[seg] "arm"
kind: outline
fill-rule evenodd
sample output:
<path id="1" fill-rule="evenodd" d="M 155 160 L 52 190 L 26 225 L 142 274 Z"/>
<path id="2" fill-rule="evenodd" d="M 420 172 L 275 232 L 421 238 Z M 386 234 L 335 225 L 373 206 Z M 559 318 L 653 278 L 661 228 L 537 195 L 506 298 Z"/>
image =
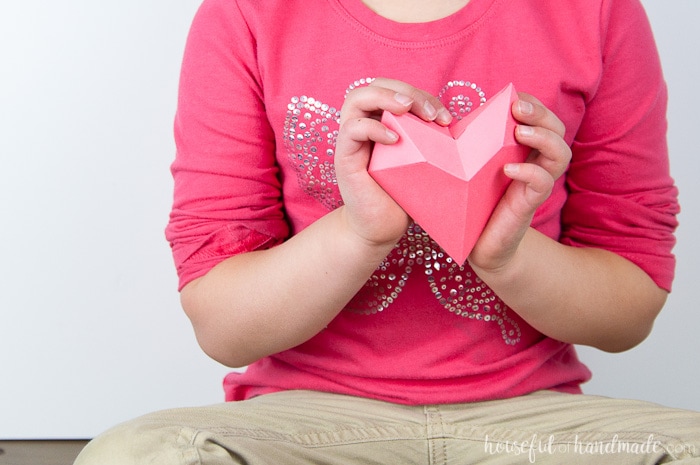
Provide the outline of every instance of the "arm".
<path id="1" fill-rule="evenodd" d="M 650 332 L 655 318 L 665 302 L 668 293 L 657 286 L 647 274 L 633 263 L 614 253 L 600 249 L 574 247 L 561 244 L 529 228 L 525 233 L 514 255 L 508 263 L 494 268 L 481 268 L 475 262 L 478 258 L 472 259 L 472 265 L 479 276 L 512 308 L 531 325 L 546 335 L 565 342 L 588 345 L 612 352 L 624 351 L 640 343 Z"/>
<path id="2" fill-rule="evenodd" d="M 181 291 L 182 306 L 192 322 L 198 340 L 204 351 L 213 358 L 228 366 L 244 366 L 260 358 L 295 346 L 307 340 L 322 330 L 360 289 L 404 233 L 409 223 L 407 215 L 374 181 L 367 172 L 371 143 L 395 143 L 398 138 L 375 119 L 384 109 L 398 114 L 410 111 L 427 120 L 437 120 L 443 124 L 448 124 L 451 118 L 436 99 L 405 84 L 386 80 L 376 80 L 371 87 L 358 89 L 347 97 L 341 112 L 342 117 L 335 158 L 336 173 L 344 205 L 323 217 L 287 241 L 274 248 L 245 253 L 226 259 L 203 276 L 187 284 Z M 299 283 L 322 282 L 323 286 L 306 287 Z"/>
<path id="3" fill-rule="evenodd" d="M 387 143 L 394 141 L 372 117 L 384 109 L 399 113 L 411 111 L 432 120 L 436 115 L 422 108 L 427 96 L 406 86 L 391 91 L 378 87 L 359 89 L 347 98 L 341 114 L 354 117 L 343 122 L 336 146 L 336 171 L 346 205 L 324 217 L 289 240 L 276 163 L 274 133 L 266 118 L 263 91 L 256 61 L 256 45 L 242 16 L 231 2 L 207 1 L 202 4 L 190 32 L 183 62 L 175 130 L 178 154 L 172 167 L 175 183 L 174 202 L 166 235 L 172 246 L 180 280 L 182 306 L 192 323 L 198 341 L 208 355 L 227 366 L 244 366 L 262 357 L 295 346 L 322 330 L 366 281 L 406 229 L 407 217 L 360 168 L 342 162 L 369 157 L 370 140 Z M 359 203 L 375 204 L 377 210 L 360 210 L 352 205 Z M 379 224 L 382 229 L 362 232 L 363 224 Z M 403 88 L 409 99 L 396 100 L 397 92 Z M 309 286 L 304 283 L 324 283 L 320 286 Z M 377 221 L 372 215 L 379 215 L 384 221 Z M 352 193 L 363 192 L 364 199 Z M 370 216 L 357 216 L 362 211 Z"/>
<path id="4" fill-rule="evenodd" d="M 565 172 L 572 153 L 563 139 L 564 128 L 561 122 L 537 100 L 521 93 L 521 99 L 531 104 L 521 105 L 518 101 L 513 107 L 514 116 L 524 124 L 515 132 L 519 142 L 536 149 L 528 164 L 506 167 L 506 174 L 515 180 L 502 200 L 470 257 L 470 263 L 479 276 L 512 308 L 535 328 L 550 337 L 571 343 L 590 345 L 608 351 L 623 351 L 639 343 L 649 334 L 654 320 L 666 300 L 667 292 L 661 288 L 639 267 L 616 253 L 593 247 L 574 247 L 557 242 L 528 227 L 537 207 L 546 200 L 556 179 Z M 522 130 L 529 126 L 533 131 Z"/>
<path id="5" fill-rule="evenodd" d="M 266 355 L 295 346 L 322 330 L 360 288 L 403 233 L 408 220 L 403 212 L 366 175 L 344 175 L 342 159 L 369 155 L 369 139 L 390 144 L 394 141 L 368 116 L 385 109 L 399 113 L 412 111 L 427 118 L 436 118 L 422 107 L 428 96 L 407 88 L 408 100 L 395 100 L 398 90 L 381 92 L 381 88 L 359 89 L 344 101 L 343 116 L 355 115 L 342 129 L 336 145 L 336 169 L 339 185 L 343 186 L 346 204 L 288 240 L 288 228 L 284 216 L 275 152 L 275 136 L 267 118 L 257 58 L 257 43 L 236 3 L 213 0 L 202 4 L 192 25 L 183 60 L 175 130 L 178 154 L 172 167 L 175 183 L 173 207 L 166 232 L 179 271 L 182 305 L 192 323 L 198 341 L 208 355 L 227 366 L 244 366 Z M 364 203 L 377 196 L 383 202 L 375 212 L 393 222 L 378 222 L 367 217 L 357 220 L 350 195 L 358 190 L 367 193 Z M 358 236 L 354 228 L 367 222 L 389 227 L 377 235 Z M 360 98 L 368 92 L 382 94 L 369 100 Z M 324 287 L 303 285 L 322 282 Z M 345 178 L 355 180 L 347 188 Z"/>
<path id="6" fill-rule="evenodd" d="M 593 346 L 606 351 L 615 352 L 627 350 L 644 340 L 651 330 L 653 322 L 666 300 L 667 292 L 656 285 L 647 274 L 634 264 L 614 253 L 600 249 L 571 247 L 556 242 L 532 229 L 528 229 L 511 262 L 501 268 L 487 269 L 472 265 L 479 276 L 512 308 L 535 328 L 553 338 L 566 342 Z"/>

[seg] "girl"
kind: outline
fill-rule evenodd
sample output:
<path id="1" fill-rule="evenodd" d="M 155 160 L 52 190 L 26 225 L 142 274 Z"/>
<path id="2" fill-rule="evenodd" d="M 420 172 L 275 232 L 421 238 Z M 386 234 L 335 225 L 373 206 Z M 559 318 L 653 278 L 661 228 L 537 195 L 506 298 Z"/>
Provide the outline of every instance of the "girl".
<path id="1" fill-rule="evenodd" d="M 666 89 L 649 25 L 638 0 L 574 0 L 564 3 L 512 0 L 329 0 L 295 1 L 205 0 L 193 23 L 183 65 L 176 126 L 175 199 L 167 232 L 179 274 L 182 303 L 204 351 L 219 362 L 248 370 L 226 377 L 224 405 L 156 413 L 119 426 L 94 440 L 78 459 L 77 464 L 188 463 L 216 464 L 401 463 L 510 463 L 523 460 L 557 463 L 658 463 L 675 460 L 700 464 L 700 415 L 643 403 L 583 396 L 579 387 L 591 374 L 576 356 L 574 344 L 591 345 L 607 351 L 625 351 L 644 340 L 671 287 L 677 192 L 669 173 L 665 133 Z M 510 81 L 523 92 L 512 107 L 517 142 L 533 149 L 527 161 L 502 167 L 512 181 L 465 264 L 454 262 L 374 180 L 367 169 L 374 144 L 396 144 L 399 136 L 378 121 L 382 113 L 411 114 L 437 125 L 450 126 L 483 104 Z"/>

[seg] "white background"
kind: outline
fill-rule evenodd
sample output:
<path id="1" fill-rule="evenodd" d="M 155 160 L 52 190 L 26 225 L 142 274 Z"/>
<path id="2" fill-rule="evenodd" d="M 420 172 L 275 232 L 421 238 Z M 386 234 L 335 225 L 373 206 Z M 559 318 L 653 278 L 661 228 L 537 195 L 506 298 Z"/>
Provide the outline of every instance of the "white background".
<path id="1" fill-rule="evenodd" d="M 178 302 L 175 273 L 163 232 L 170 204 L 171 181 L 168 169 L 174 153 L 171 131 L 182 46 L 198 0 L 122 0 L 118 2 L 24 0 L 0 5 L 0 439 L 89 438 L 119 421 L 162 408 L 212 403 L 222 400 L 221 379 L 227 370 L 202 354 Z M 581 354 L 595 373 L 585 392 L 648 400 L 700 411 L 700 399 L 697 395 L 700 317 L 696 300 L 700 261 L 700 164 L 697 150 L 700 68 L 698 55 L 700 3 L 694 0 L 646 0 L 647 7 L 657 38 L 671 92 L 669 120 L 673 173 L 680 188 L 683 208 L 676 252 L 679 259 L 674 291 L 649 340 L 627 354 L 611 355 L 582 347 Z"/>

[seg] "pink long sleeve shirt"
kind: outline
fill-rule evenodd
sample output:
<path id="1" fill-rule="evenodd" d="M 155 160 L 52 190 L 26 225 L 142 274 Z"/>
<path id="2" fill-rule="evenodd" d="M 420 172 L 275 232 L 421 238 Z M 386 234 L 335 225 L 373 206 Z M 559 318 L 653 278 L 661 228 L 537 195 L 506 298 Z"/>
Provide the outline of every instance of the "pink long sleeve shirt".
<path id="1" fill-rule="evenodd" d="M 357 0 L 205 0 L 193 23 L 184 58 L 176 126 L 177 157 L 172 167 L 175 181 L 174 205 L 167 231 L 182 287 L 231 255 L 276 245 L 342 204 L 335 180 L 333 161 L 339 114 L 346 92 L 377 76 L 400 79 L 435 94 L 459 119 L 487 100 L 507 83 L 536 96 L 563 120 L 573 153 L 571 165 L 533 221 L 533 228 L 569 246 L 606 248 L 638 264 L 663 288 L 670 289 L 674 270 L 673 248 L 678 195 L 669 171 L 665 133 L 666 90 L 649 24 L 638 0 L 569 0 L 563 3 L 534 0 L 472 0 L 462 11 L 430 23 L 402 24 L 379 17 Z M 413 225 L 354 299 L 321 333 L 297 347 L 255 362 L 243 374 L 231 373 L 225 380 L 226 399 L 235 401 L 278 390 L 309 389 L 363 396 L 406 404 L 467 402 L 516 396 L 545 388 L 576 393 L 591 374 L 576 356 L 574 347 L 540 334 L 501 301 L 469 268 L 454 264 L 418 225 Z M 321 282 L 298 282 L 303 287 L 324 286 Z"/>

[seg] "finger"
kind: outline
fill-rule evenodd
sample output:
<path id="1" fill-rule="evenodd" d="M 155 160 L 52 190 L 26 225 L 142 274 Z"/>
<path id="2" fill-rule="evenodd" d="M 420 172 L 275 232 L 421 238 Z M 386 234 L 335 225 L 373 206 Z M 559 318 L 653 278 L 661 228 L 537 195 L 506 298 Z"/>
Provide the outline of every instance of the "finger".
<path id="1" fill-rule="evenodd" d="M 566 170 L 570 162 L 572 155 L 571 149 L 561 137 L 556 133 L 546 128 L 534 126 L 519 125 L 515 132 L 516 140 L 520 143 L 534 149 L 533 153 L 528 161 L 539 165 L 543 168 L 555 179 L 562 175 Z"/>
<path id="2" fill-rule="evenodd" d="M 394 144 L 399 138 L 398 134 L 389 129 L 380 122 L 371 118 L 355 118 L 344 122 L 343 129 L 338 136 L 338 144 L 345 144 L 347 152 L 352 152 L 359 149 L 363 143 L 371 141 L 384 144 Z"/>
<path id="3" fill-rule="evenodd" d="M 537 209 L 549 196 L 552 190 L 554 182 L 551 176 L 542 168 L 532 163 L 505 164 L 504 169 L 505 174 L 513 180 L 503 197 L 498 204 L 470 256 L 470 262 L 484 268 L 498 268 L 511 257 L 531 223 Z"/>
<path id="4" fill-rule="evenodd" d="M 504 165 L 504 174 L 520 184 L 510 185 L 505 197 L 511 199 L 510 206 L 511 210 L 521 217 L 528 217 L 532 215 L 535 209 L 541 205 L 550 195 L 552 191 L 554 183 L 554 179 L 547 171 L 535 164 L 531 163 L 516 163 Z M 521 190 L 520 195 L 516 195 L 518 190 Z M 523 199 L 520 201 L 516 201 L 517 198 Z"/>
<path id="5" fill-rule="evenodd" d="M 431 94 L 402 81 L 385 78 L 376 78 L 370 85 L 370 87 L 381 87 L 393 90 L 398 93 L 409 97 L 413 102 L 411 106 L 410 111 L 417 116 L 427 121 L 434 121 L 439 124 L 444 125 L 448 125 L 452 120 L 452 116 L 439 99 Z"/>
<path id="6" fill-rule="evenodd" d="M 335 157 L 335 166 L 336 174 L 339 179 L 354 173 L 365 173 L 369 162 L 370 152 L 369 141 L 384 144 L 395 144 L 400 136 L 386 127 L 380 122 L 371 118 L 357 118 L 346 121 L 338 135 Z"/>
<path id="7" fill-rule="evenodd" d="M 564 139 L 566 130 L 564 123 L 551 111 L 532 95 L 525 93 L 519 93 L 519 99 L 514 102 L 512 106 L 512 111 L 514 118 L 525 125 L 541 127 L 545 128 L 553 132 Z"/>
<path id="8" fill-rule="evenodd" d="M 341 110 L 340 121 L 341 128 L 346 121 L 368 117 L 379 117 L 382 111 L 388 111 L 395 114 L 402 114 L 410 111 L 414 103 L 413 98 L 409 96 L 391 89 L 376 87 L 362 87 L 354 90 L 347 95 L 345 102 Z"/>

